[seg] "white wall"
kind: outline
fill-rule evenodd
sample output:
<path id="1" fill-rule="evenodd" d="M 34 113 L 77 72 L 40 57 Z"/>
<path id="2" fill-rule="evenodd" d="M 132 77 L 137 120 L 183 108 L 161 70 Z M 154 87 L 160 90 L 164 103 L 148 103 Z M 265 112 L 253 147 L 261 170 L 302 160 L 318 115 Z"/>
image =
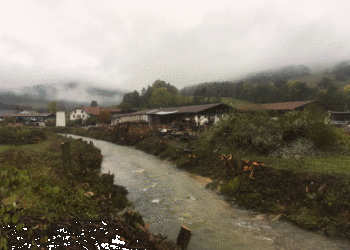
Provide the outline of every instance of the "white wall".
<path id="1" fill-rule="evenodd" d="M 61 112 L 56 112 L 56 127 L 60 126 L 65 127 L 66 125 L 65 116 L 65 112 L 63 111 L 59 111 Z"/>
<path id="2" fill-rule="evenodd" d="M 119 116 L 118 118 L 116 117 L 112 117 L 111 120 L 111 125 L 116 125 L 120 120 Z"/>
<path id="3" fill-rule="evenodd" d="M 202 125 L 207 122 L 208 122 L 208 118 L 205 118 L 205 116 L 200 116 L 200 125 Z M 220 118 L 216 116 L 212 116 L 211 120 L 212 119 L 214 119 L 214 124 L 217 124 L 220 120 Z M 195 118 L 196 123 L 198 123 L 198 118 L 196 115 Z"/>
<path id="4" fill-rule="evenodd" d="M 73 110 L 70 115 L 70 120 L 75 120 L 79 119 L 78 116 L 79 114 L 80 116 L 80 118 L 84 120 L 86 120 L 89 116 L 90 115 L 86 113 L 86 112 L 81 109 L 75 109 L 77 110 Z M 82 117 L 84 114 L 84 118 Z"/>
<path id="5" fill-rule="evenodd" d="M 142 119 L 140 115 L 137 115 L 133 116 L 128 116 L 115 118 L 111 118 L 111 124 L 114 125 L 115 125 L 120 122 L 131 121 L 137 121 Z"/>
<path id="6" fill-rule="evenodd" d="M 148 122 L 149 125 L 152 121 L 152 117 L 149 115 L 142 115 L 141 118 L 143 120 L 147 122 Z"/>

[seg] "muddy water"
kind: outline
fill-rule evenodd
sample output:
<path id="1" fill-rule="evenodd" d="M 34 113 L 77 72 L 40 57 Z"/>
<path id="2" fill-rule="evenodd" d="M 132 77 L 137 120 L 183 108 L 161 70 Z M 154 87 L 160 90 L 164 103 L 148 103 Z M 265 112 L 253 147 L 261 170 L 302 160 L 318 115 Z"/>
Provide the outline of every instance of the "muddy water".
<path id="1" fill-rule="evenodd" d="M 193 234 L 188 249 L 265 249 L 345 249 L 350 249 L 350 244 L 344 241 L 325 238 L 322 234 L 306 231 L 287 222 L 273 221 L 267 221 L 263 215 L 240 209 L 225 202 L 221 196 L 205 188 L 200 179 L 191 177 L 189 173 L 179 170 L 172 164 L 130 147 L 116 145 L 108 142 L 83 137 L 84 140 L 93 141 L 94 145 L 100 149 L 103 155 L 103 159 L 101 172 L 110 172 L 115 174 L 115 183 L 126 187 L 129 192 L 128 197 L 134 204 L 134 209 L 142 214 L 146 223 L 148 223 L 152 233 L 161 233 L 168 236 L 168 239 L 176 240 L 178 234 L 182 225 L 192 230 Z M 81 136 L 69 135 L 73 138 L 77 138 Z"/>

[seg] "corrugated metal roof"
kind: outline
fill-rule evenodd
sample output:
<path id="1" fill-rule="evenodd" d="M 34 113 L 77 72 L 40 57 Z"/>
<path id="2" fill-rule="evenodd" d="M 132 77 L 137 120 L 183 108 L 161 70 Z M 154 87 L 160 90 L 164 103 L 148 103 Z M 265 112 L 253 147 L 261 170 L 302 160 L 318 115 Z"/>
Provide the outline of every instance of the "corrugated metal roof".
<path id="1" fill-rule="evenodd" d="M 169 112 L 162 111 L 158 111 L 160 112 L 156 112 L 155 114 L 160 115 L 165 115 L 169 114 L 178 113 L 178 111 L 167 111 Z"/>
<path id="2" fill-rule="evenodd" d="M 318 101 L 313 100 L 311 101 L 304 101 L 290 102 L 278 103 L 260 104 L 256 104 L 240 106 L 241 105 L 236 106 L 236 108 L 242 111 L 255 110 L 260 110 L 258 109 L 267 110 L 291 110 L 302 107 L 302 106 Z"/>
<path id="3" fill-rule="evenodd" d="M 13 114 L 17 111 L 15 110 L 0 110 L 0 116 L 8 116 Z"/>
<path id="4" fill-rule="evenodd" d="M 54 114 L 52 113 L 44 113 L 30 112 L 26 113 L 28 112 L 24 113 L 20 113 L 11 115 L 17 117 L 25 117 L 40 116 L 48 116 Z"/>
<path id="5" fill-rule="evenodd" d="M 15 110 L 0 110 L 0 116 L 7 116 L 20 117 L 24 117 L 41 116 L 48 116 L 54 114 L 52 113 L 39 113 L 35 111 L 23 111 L 17 114 Z"/>
<path id="6" fill-rule="evenodd" d="M 139 115 L 156 114 L 161 115 L 173 113 L 181 114 L 185 114 L 188 113 L 193 114 L 201 112 L 211 108 L 216 107 L 222 105 L 222 106 L 227 108 L 231 108 L 231 107 L 225 104 L 221 103 L 216 103 L 218 104 L 213 104 L 195 105 L 191 106 L 175 107 L 164 108 L 156 109 L 152 109 L 140 111 L 129 114 L 120 114 L 112 116 L 114 117 L 118 117 L 134 115 Z"/>

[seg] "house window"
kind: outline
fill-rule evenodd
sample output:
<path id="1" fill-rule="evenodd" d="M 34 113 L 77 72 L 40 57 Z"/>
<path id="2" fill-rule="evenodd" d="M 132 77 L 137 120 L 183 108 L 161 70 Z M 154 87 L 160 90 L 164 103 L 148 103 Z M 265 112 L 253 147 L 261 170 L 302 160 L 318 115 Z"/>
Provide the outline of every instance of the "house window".
<path id="1" fill-rule="evenodd" d="M 73 112 L 76 113 L 76 110 Z"/>
<path id="2" fill-rule="evenodd" d="M 80 119 L 81 117 L 81 115 L 77 115 L 77 118 Z"/>
<path id="3" fill-rule="evenodd" d="M 86 115 L 82 115 L 82 118 L 86 117 L 84 116 Z"/>
<path id="4" fill-rule="evenodd" d="M 73 115 L 73 118 L 75 118 L 75 115 Z"/>

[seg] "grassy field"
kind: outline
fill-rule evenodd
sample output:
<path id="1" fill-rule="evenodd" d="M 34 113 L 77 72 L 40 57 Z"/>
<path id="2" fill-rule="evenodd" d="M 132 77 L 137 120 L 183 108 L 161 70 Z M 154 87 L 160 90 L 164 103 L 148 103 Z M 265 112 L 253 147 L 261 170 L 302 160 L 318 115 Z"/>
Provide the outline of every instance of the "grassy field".
<path id="1" fill-rule="evenodd" d="M 3 175 L 6 170 L 10 181 L 7 190 L 7 195 L 3 196 L 2 202 L 6 205 L 12 204 L 15 200 L 17 205 L 22 208 L 26 214 L 35 215 L 44 215 L 51 218 L 76 216 L 86 218 L 96 218 L 100 213 L 104 213 L 112 209 L 123 209 L 128 202 L 123 195 L 119 198 L 107 199 L 101 203 L 101 196 L 106 196 L 106 192 L 112 192 L 112 189 L 103 186 L 103 182 L 99 179 L 100 163 L 102 159 L 99 150 L 90 145 L 71 139 L 61 137 L 53 133 L 48 133 L 48 139 L 37 144 L 33 144 L 17 146 L 0 146 L 0 171 Z M 68 170 L 68 173 L 64 174 L 62 164 L 62 152 L 60 146 L 63 141 L 71 142 L 72 168 Z M 88 192 L 92 192 L 94 196 L 84 195 Z"/>
<path id="2" fill-rule="evenodd" d="M 260 156 L 245 155 L 246 160 L 253 160 L 264 161 L 265 165 L 273 168 L 280 169 L 289 170 L 295 172 L 310 172 L 326 174 L 350 174 L 350 155 L 334 155 L 319 157 L 299 159 L 289 159 L 271 158 Z"/>

